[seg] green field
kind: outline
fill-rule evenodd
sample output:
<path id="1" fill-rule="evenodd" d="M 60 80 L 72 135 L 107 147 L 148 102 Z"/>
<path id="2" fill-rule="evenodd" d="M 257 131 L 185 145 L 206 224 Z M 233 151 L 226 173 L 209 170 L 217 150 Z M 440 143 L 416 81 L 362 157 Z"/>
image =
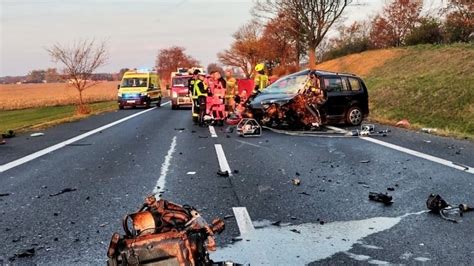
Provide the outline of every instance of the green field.
<path id="1" fill-rule="evenodd" d="M 474 139 L 474 44 L 456 44 L 454 45 L 423 45 L 397 49 L 393 49 L 395 55 L 383 61 L 383 63 L 369 69 L 364 69 L 365 73 L 361 73 L 369 89 L 369 96 L 371 112 L 370 119 L 389 123 L 393 123 L 401 119 L 408 119 L 414 128 L 427 127 L 436 128 L 443 134 Z M 355 64 L 363 65 L 365 61 L 378 60 L 378 55 L 387 50 L 365 52 L 357 55 L 357 63 L 347 64 L 348 58 L 355 55 L 340 58 L 322 64 L 330 65 L 334 71 L 357 72 L 361 68 Z"/>
<path id="2" fill-rule="evenodd" d="M 87 116 L 81 116 L 75 115 L 75 110 L 76 106 L 72 105 L 65 106 L 56 106 L 25 109 L 6 111 L 0 111 L 0 132 L 4 132 L 8 130 L 21 131 L 27 131 L 36 128 L 41 128 L 50 126 L 65 122 L 69 122 L 81 119 Z M 113 110 L 117 108 L 116 101 L 109 101 L 107 102 L 103 102 L 88 104 L 93 114 Z"/>

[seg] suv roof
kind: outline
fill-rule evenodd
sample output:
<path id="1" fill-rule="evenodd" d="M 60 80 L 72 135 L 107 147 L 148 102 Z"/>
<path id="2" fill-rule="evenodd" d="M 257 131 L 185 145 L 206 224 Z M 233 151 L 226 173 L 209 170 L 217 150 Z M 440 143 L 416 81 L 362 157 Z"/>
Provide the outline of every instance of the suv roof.
<path id="1" fill-rule="evenodd" d="M 320 70 L 315 70 L 316 74 L 319 76 L 330 76 L 328 75 L 335 76 L 348 76 L 357 77 L 357 75 L 350 73 L 340 73 L 328 71 Z M 309 69 L 305 69 L 300 71 L 289 75 L 287 76 L 293 76 L 308 75 L 311 70 Z"/>

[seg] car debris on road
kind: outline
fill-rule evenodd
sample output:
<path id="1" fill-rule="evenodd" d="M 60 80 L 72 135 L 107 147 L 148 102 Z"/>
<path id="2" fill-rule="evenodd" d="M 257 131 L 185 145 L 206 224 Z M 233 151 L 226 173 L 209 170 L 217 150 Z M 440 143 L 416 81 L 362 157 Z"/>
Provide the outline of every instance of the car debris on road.
<path id="1" fill-rule="evenodd" d="M 66 188 L 57 193 L 51 194 L 48 196 L 52 197 L 60 195 L 65 193 L 72 192 L 76 191 L 78 189 L 74 188 Z"/>
<path id="2" fill-rule="evenodd" d="M 387 194 L 374 192 L 369 192 L 369 198 L 370 200 L 384 203 L 385 205 L 389 205 L 393 203 L 392 198 L 393 197 Z"/>
<path id="3" fill-rule="evenodd" d="M 292 181 L 293 185 L 298 186 L 301 184 L 301 180 L 298 178 L 293 178 Z"/>
<path id="4" fill-rule="evenodd" d="M 250 118 L 243 118 L 238 124 L 236 128 L 236 131 L 239 136 L 246 137 L 260 137 L 262 134 L 262 128 L 258 122 L 254 119 Z"/>
<path id="5" fill-rule="evenodd" d="M 1 134 L 1 138 L 0 139 L 3 138 L 12 138 L 16 136 L 16 133 L 12 130 L 7 130 L 6 132 Z"/>
<path id="6" fill-rule="evenodd" d="M 411 124 L 410 123 L 407 119 L 403 119 L 399 121 L 395 124 L 395 126 L 405 128 L 410 128 Z"/>
<path id="7" fill-rule="evenodd" d="M 464 213 L 474 211 L 474 208 L 467 205 L 468 204 L 462 203 L 456 207 L 449 204 L 440 195 L 436 194 L 430 194 L 427 199 L 426 204 L 427 208 L 433 213 L 439 214 L 442 218 L 446 220 L 454 223 L 458 223 L 460 221 L 453 218 L 448 217 L 449 215 L 458 214 L 462 217 Z"/>
<path id="8" fill-rule="evenodd" d="M 33 133 L 29 135 L 32 137 L 37 137 L 44 136 L 44 133 L 38 132 L 39 133 Z"/>
<path id="9" fill-rule="evenodd" d="M 169 263 L 183 265 L 213 265 L 213 261 L 209 257 L 209 252 L 217 250 L 214 236 L 221 233 L 225 227 L 223 219 L 215 219 L 209 225 L 196 209 L 188 205 L 180 205 L 161 199 L 157 200 L 154 196 L 148 196 L 140 209 L 135 213 L 126 215 L 123 221 L 124 236 L 114 232 L 107 253 L 108 259 L 108 265 L 130 264 L 135 265 L 146 263 Z M 133 228 L 129 228 L 129 220 Z"/>

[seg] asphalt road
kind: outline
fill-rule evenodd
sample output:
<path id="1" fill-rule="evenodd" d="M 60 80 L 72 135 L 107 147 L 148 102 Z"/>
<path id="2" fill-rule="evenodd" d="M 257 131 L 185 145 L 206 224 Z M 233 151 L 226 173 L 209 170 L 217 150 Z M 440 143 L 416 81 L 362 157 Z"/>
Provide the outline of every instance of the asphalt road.
<path id="1" fill-rule="evenodd" d="M 265 130 L 260 138 L 242 138 L 219 127 L 215 128 L 217 137 L 213 137 L 208 128 L 200 128 L 192 124 L 189 110 L 171 111 L 169 104 L 157 109 L 135 109 L 108 113 L 42 131 L 44 136 L 31 138 L 28 133 L 8 140 L 8 144 L 0 147 L 0 239 L 0 260 L 21 264 L 84 265 L 105 265 L 107 245 L 113 232 L 121 232 L 121 218 L 139 207 L 145 196 L 157 191 L 165 199 L 197 207 L 208 220 L 217 217 L 226 217 L 226 230 L 218 238 L 219 249 L 211 257 L 217 260 L 229 259 L 241 263 L 280 265 L 327 264 L 441 264 L 466 265 L 474 263 L 474 213 L 466 213 L 460 223 L 454 224 L 426 211 L 425 201 L 430 193 L 439 193 L 451 204 L 466 203 L 474 204 L 474 192 L 472 168 L 464 172 L 459 165 L 474 166 L 474 143 L 393 128 L 387 137 L 376 137 L 376 139 L 431 156 L 431 160 L 360 138 L 335 135 L 294 136 Z M 389 206 L 367 200 L 370 191 L 391 193 L 395 202 Z M 132 118 L 64 145 L 57 144 L 134 114 Z M 32 248 L 36 251 L 33 257 L 15 258 L 16 253 Z M 231 177 L 220 177 L 216 173 L 223 165 L 231 170 Z M 44 155 L 24 157 L 52 146 L 56 147 Z M 441 159 L 457 163 L 452 166 L 440 163 Z M 224 155 L 217 156 L 216 145 L 220 145 Z M 292 178 L 299 178 L 302 184 L 294 186 Z M 70 192 L 54 195 L 68 187 Z"/>

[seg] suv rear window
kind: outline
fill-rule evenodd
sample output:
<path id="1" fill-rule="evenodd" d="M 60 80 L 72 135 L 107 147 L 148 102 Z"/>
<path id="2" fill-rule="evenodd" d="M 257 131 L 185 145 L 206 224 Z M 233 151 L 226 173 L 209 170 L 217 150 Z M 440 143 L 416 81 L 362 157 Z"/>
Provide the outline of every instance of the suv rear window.
<path id="1" fill-rule="evenodd" d="M 360 91 L 361 89 L 361 85 L 359 80 L 355 78 L 349 78 L 349 81 L 351 88 L 352 91 Z"/>

